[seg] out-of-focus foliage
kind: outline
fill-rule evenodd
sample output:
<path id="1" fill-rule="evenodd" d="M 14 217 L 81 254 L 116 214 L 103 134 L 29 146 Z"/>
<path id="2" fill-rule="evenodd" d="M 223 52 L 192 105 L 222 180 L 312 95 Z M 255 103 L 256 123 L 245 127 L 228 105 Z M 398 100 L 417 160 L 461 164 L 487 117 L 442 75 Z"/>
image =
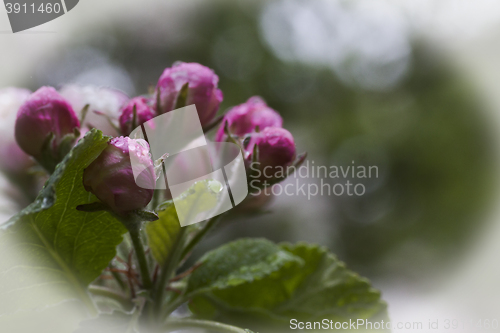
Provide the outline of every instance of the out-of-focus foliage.
<path id="1" fill-rule="evenodd" d="M 206 254 L 200 261 L 201 265 L 188 279 L 187 293 L 195 296 L 189 308 L 197 315 L 215 318 L 242 326 L 258 327 L 266 323 L 261 330 L 270 329 L 271 322 L 276 325 L 275 330 L 280 331 L 292 317 L 302 321 L 320 321 L 326 318 L 338 322 L 365 318 L 373 320 L 377 316 L 386 316 L 386 304 L 380 300 L 380 292 L 372 288 L 369 282 L 350 270 L 332 254 L 320 247 L 303 243 L 295 245 L 285 244 L 280 246 L 263 239 L 242 239 L 227 244 Z"/>

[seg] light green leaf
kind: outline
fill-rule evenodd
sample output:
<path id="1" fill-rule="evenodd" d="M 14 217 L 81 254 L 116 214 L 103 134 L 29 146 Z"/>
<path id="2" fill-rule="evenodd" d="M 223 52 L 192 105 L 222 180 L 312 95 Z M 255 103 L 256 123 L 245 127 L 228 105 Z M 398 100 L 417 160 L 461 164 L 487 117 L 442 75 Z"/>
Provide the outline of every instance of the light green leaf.
<path id="1" fill-rule="evenodd" d="M 259 263 L 263 258 L 255 256 L 255 262 L 248 260 L 242 263 L 238 271 L 251 271 L 253 276 L 263 275 L 263 278 L 251 279 L 241 279 L 229 269 L 222 269 L 225 259 L 232 260 L 230 251 L 220 251 L 224 248 L 230 248 L 236 257 L 241 253 L 248 253 L 252 250 L 239 244 L 251 244 L 249 240 L 229 244 L 206 255 L 204 266 L 193 273 L 188 282 L 188 292 L 195 296 L 190 307 L 195 314 L 204 317 L 210 317 L 241 326 L 250 326 L 262 328 L 262 325 L 287 322 L 292 318 L 304 321 L 320 321 L 325 318 L 336 321 L 363 318 L 373 318 L 386 315 L 386 305 L 380 298 L 380 292 L 371 287 L 369 281 L 348 270 L 342 262 L 324 248 L 303 243 L 294 246 L 287 244 L 279 246 L 273 244 L 287 256 L 294 259 L 292 265 L 275 266 L 275 270 L 270 274 L 260 271 Z M 206 272 L 200 271 L 203 267 Z"/>
<path id="2" fill-rule="evenodd" d="M 200 180 L 192 185 L 191 187 L 174 200 L 178 216 L 180 221 L 184 221 L 184 225 L 190 224 L 191 220 L 201 213 L 202 214 L 212 210 L 218 205 L 218 196 L 223 187 L 221 183 L 216 180 Z M 209 218 L 208 216 L 203 219 Z"/>
<path id="3" fill-rule="evenodd" d="M 175 243 L 176 239 L 181 227 L 180 226 L 175 207 L 172 202 L 166 202 L 160 206 L 157 212 L 159 219 L 155 221 L 147 223 L 145 228 L 148 239 L 148 244 L 151 250 L 153 256 L 157 262 L 163 265 L 167 260 L 170 253 Z"/>
<path id="4" fill-rule="evenodd" d="M 106 146 L 109 138 L 103 137 L 100 131 L 92 130 L 78 143 L 58 166 L 33 204 L 29 206 L 3 226 L 0 235 L 0 327 L 11 319 L 5 314 L 13 314 L 17 316 L 24 311 L 39 310 L 67 300 L 78 299 L 84 302 L 91 312 L 93 305 L 86 291 L 86 285 L 97 278 L 115 255 L 117 246 L 122 240 L 122 236 L 127 230 L 107 212 L 88 213 L 75 210 L 76 206 L 93 202 L 97 200 L 94 196 L 85 191 L 82 182 L 83 171 L 101 152 Z"/>
<path id="5" fill-rule="evenodd" d="M 149 246 L 156 261 L 162 265 L 165 264 L 179 234 L 181 229 L 179 217 L 189 221 L 193 217 L 200 213 L 205 212 L 215 207 L 218 204 L 217 195 L 222 189 L 222 184 L 214 180 L 202 180 L 195 183 L 187 190 L 175 200 L 175 204 L 171 201 L 164 202 L 158 209 L 157 213 L 160 219 L 146 224 L 146 233 L 148 237 Z M 198 227 L 193 227 L 189 229 L 195 229 Z"/>

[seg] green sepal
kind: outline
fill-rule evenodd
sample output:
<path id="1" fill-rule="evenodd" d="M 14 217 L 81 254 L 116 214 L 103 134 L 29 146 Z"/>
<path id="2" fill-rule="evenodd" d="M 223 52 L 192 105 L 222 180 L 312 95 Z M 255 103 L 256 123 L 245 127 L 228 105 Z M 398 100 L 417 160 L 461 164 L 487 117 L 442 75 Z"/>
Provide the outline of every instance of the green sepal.
<path id="1" fill-rule="evenodd" d="M 186 106 L 187 100 L 188 91 L 189 87 L 189 82 L 186 82 L 182 87 L 179 92 L 177 96 L 175 105 L 174 109 L 178 109 Z"/>

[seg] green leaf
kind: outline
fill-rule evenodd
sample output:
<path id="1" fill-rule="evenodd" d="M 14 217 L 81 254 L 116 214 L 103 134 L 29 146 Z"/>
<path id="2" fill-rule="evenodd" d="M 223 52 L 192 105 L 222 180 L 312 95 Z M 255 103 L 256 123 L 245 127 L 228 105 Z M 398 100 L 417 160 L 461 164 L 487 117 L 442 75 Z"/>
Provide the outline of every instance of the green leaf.
<path id="1" fill-rule="evenodd" d="M 117 246 L 121 241 L 126 229 L 108 212 L 89 213 L 76 210 L 77 205 L 95 202 L 98 198 L 85 191 L 82 182 L 83 171 L 101 152 L 107 145 L 108 137 L 103 137 L 100 131 L 92 130 L 76 145 L 58 166 L 33 204 L 7 222 L 0 231 L 0 326 L 11 319 L 4 314 L 17 314 L 25 310 L 42 309 L 69 299 L 78 299 L 84 302 L 91 312 L 94 308 L 85 287 L 97 277 L 115 255 Z"/>
<path id="2" fill-rule="evenodd" d="M 225 299 L 230 305 L 244 305 L 249 296 L 249 289 L 244 287 L 250 285 L 258 287 L 259 301 L 260 306 L 271 306 L 286 298 L 296 282 L 289 280 L 289 274 L 304 264 L 302 259 L 282 249 L 277 245 L 264 239 L 242 239 L 228 244 L 206 254 L 200 261 L 201 265 L 190 277 L 188 281 L 187 294 L 209 294 L 216 298 Z"/>
<path id="3" fill-rule="evenodd" d="M 81 323 L 79 328 L 72 333 L 138 333 L 137 324 L 137 315 L 125 313 L 120 311 L 114 311 L 109 314 L 102 314 L 98 317 L 94 319 L 86 320 Z"/>
<path id="4" fill-rule="evenodd" d="M 145 228 L 148 239 L 148 244 L 151 250 L 153 256 L 157 262 L 163 265 L 167 260 L 170 253 L 175 243 L 176 239 L 181 227 L 177 215 L 175 208 L 172 202 L 167 202 L 162 204 L 157 212 L 159 219 L 155 221 L 147 223 Z"/>
<path id="5" fill-rule="evenodd" d="M 314 318 L 318 319 L 326 317 L 341 320 L 349 318 L 370 318 L 385 312 L 386 304 L 380 298 L 380 292 L 371 287 L 369 280 L 361 277 L 356 273 L 347 269 L 344 263 L 338 260 L 336 256 L 328 252 L 326 248 L 300 243 L 296 245 L 283 244 L 282 248 L 302 258 L 306 264 L 302 269 L 302 274 L 311 272 L 289 300 L 283 303 L 273 311 L 285 319 L 291 317 L 309 319 Z"/>
<path id="6" fill-rule="evenodd" d="M 187 190 L 175 199 L 175 206 L 180 220 L 188 224 L 199 214 L 212 210 L 217 207 L 219 192 L 223 189 L 223 185 L 218 180 L 201 180 L 196 182 Z"/>
<path id="7" fill-rule="evenodd" d="M 294 259 L 287 265 L 276 265 L 274 271 L 265 270 L 266 266 L 260 263 L 267 260 L 261 256 L 252 254 L 251 240 L 241 240 L 226 245 L 206 255 L 203 266 L 193 273 L 188 282 L 188 292 L 194 296 L 190 308 L 197 316 L 214 318 L 241 326 L 255 326 L 287 322 L 292 318 L 304 321 L 320 321 L 326 318 L 336 321 L 363 318 L 373 318 L 386 315 L 386 305 L 380 298 L 380 292 L 371 287 L 369 281 L 348 270 L 342 262 L 324 248 L 303 243 L 295 245 L 285 244 L 280 246 L 272 244 L 265 247 L 275 246 L 286 257 Z M 232 258 L 242 256 L 246 258 L 236 271 L 225 267 L 225 261 L 234 262 Z M 250 272 L 255 278 L 240 279 L 241 271 Z M 254 248 L 260 248 L 256 243 Z"/>
<path id="8" fill-rule="evenodd" d="M 181 228 L 179 216 L 185 221 L 189 221 L 196 215 L 212 209 L 218 204 L 218 194 L 222 186 L 217 180 L 202 180 L 195 183 L 187 190 L 175 200 L 175 204 L 171 201 L 166 201 L 159 207 L 157 212 L 159 219 L 146 224 L 146 233 L 148 237 L 148 242 L 155 260 L 162 265 L 165 264 L 177 238 L 180 232 Z"/>

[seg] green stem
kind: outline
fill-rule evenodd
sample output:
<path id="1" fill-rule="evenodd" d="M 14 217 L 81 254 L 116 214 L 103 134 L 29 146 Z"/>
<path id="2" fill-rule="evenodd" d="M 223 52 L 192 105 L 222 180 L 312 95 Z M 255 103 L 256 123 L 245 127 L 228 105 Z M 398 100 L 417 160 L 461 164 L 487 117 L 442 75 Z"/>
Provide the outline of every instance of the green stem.
<path id="1" fill-rule="evenodd" d="M 106 297 L 117 301 L 125 308 L 123 309 L 130 310 L 133 306 L 133 304 L 130 300 L 130 299 L 126 297 L 126 295 L 116 292 L 113 290 L 105 287 L 97 286 L 89 286 L 88 288 L 89 292 L 93 294 L 94 295 Z"/>
<path id="2" fill-rule="evenodd" d="M 220 220 L 223 214 L 222 214 L 215 217 L 211 218 L 203 228 L 202 230 L 201 230 L 195 235 L 184 249 L 182 253 L 181 258 L 183 260 L 191 253 L 194 248 L 204 237 L 209 231 L 213 229 Z"/>
<path id="3" fill-rule="evenodd" d="M 163 288 L 157 290 L 156 293 L 157 299 L 155 303 L 157 315 L 161 315 L 161 302 L 167 281 L 173 276 L 180 262 L 184 261 L 194 248 L 203 238 L 209 231 L 213 229 L 220 220 L 222 214 L 209 220 L 206 224 L 185 247 L 179 246 L 178 241 L 182 241 L 186 232 L 187 228 L 181 228 L 181 232 L 178 236 L 176 243 L 173 248 L 175 249 L 171 254 L 167 261 L 168 265 L 162 272 L 158 286 L 163 286 Z M 168 305 L 164 314 L 162 314 L 166 317 L 181 305 L 186 302 L 190 298 L 181 295 Z"/>
<path id="4" fill-rule="evenodd" d="M 136 257 L 138 261 L 142 279 L 143 287 L 148 290 L 151 290 L 152 286 L 151 278 L 149 272 L 148 263 L 145 254 L 143 245 L 140 238 L 140 233 L 138 227 L 136 231 L 132 229 L 129 231 L 130 235 L 135 251 Z"/>
<path id="5" fill-rule="evenodd" d="M 169 331 L 180 329 L 193 328 L 198 328 L 203 329 L 210 330 L 222 333 L 249 333 L 250 331 L 245 329 L 216 322 L 203 320 L 185 319 L 172 319 L 167 322 L 165 328 Z"/>
<path id="6" fill-rule="evenodd" d="M 163 318 L 166 318 L 173 312 L 183 304 L 187 302 L 189 299 L 183 295 L 180 295 L 170 303 L 168 305 L 165 310 L 164 315 L 163 313 Z"/>
<path id="7" fill-rule="evenodd" d="M 173 277 L 178 267 L 178 265 L 182 257 L 181 257 L 183 246 L 183 244 L 187 228 L 181 227 L 178 235 L 170 253 L 166 261 L 166 265 L 162 267 L 160 275 L 156 285 L 154 298 L 155 307 L 155 311 L 157 318 L 161 318 L 161 311 L 163 303 L 164 294 L 168 280 Z"/>

